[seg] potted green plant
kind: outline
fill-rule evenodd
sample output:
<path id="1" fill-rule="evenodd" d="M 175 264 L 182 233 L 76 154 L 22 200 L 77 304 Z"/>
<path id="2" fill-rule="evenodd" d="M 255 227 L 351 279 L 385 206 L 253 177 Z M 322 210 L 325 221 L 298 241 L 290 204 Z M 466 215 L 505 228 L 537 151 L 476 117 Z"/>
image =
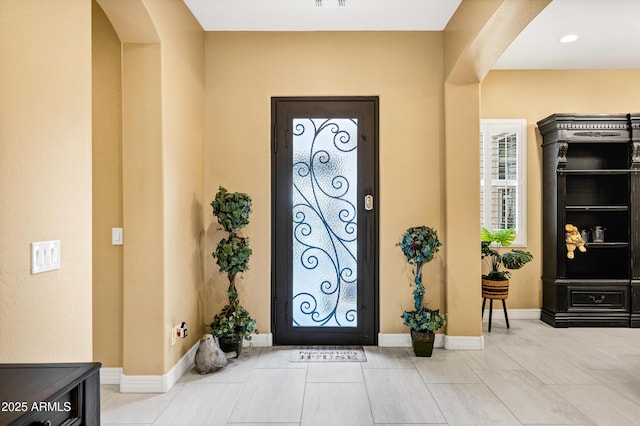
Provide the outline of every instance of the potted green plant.
<path id="1" fill-rule="evenodd" d="M 238 231 L 249 223 L 248 217 L 251 212 L 251 199 L 246 193 L 231 193 L 221 186 L 215 198 L 211 203 L 213 214 L 218 217 L 218 222 L 229 235 L 220 241 L 212 255 L 216 262 L 221 273 L 226 273 L 229 283 L 227 291 L 228 302 L 214 318 L 210 325 L 214 335 L 218 338 L 221 348 L 225 352 L 236 352 L 236 357 L 240 355 L 243 339 L 251 340 L 251 333 L 257 333 L 256 321 L 252 319 L 249 313 L 240 303 L 236 283 L 236 277 L 238 273 L 242 273 L 249 269 L 249 258 L 252 253 L 249 243 L 249 238 L 240 236 Z"/>
<path id="2" fill-rule="evenodd" d="M 482 275 L 482 294 L 484 299 L 500 299 L 504 300 L 508 297 L 510 270 L 516 270 L 521 268 L 533 259 L 532 253 L 526 251 L 515 249 L 505 252 L 501 252 L 500 250 L 511 245 L 516 237 L 515 229 L 511 228 L 491 232 L 487 228 L 483 227 L 481 233 L 481 259 L 485 260 L 490 266 L 490 272 Z"/>
<path id="3" fill-rule="evenodd" d="M 425 288 L 422 282 L 422 269 L 424 265 L 432 260 L 442 244 L 439 240 L 435 229 L 423 226 L 409 228 L 402 237 L 399 245 L 408 263 L 414 267 L 414 281 L 415 287 L 413 291 L 414 303 L 414 310 L 403 312 L 402 317 L 404 325 L 410 328 L 413 349 L 416 356 L 430 357 L 432 355 L 435 336 L 435 332 L 446 324 L 445 316 L 437 310 L 428 309 L 424 304 Z"/>

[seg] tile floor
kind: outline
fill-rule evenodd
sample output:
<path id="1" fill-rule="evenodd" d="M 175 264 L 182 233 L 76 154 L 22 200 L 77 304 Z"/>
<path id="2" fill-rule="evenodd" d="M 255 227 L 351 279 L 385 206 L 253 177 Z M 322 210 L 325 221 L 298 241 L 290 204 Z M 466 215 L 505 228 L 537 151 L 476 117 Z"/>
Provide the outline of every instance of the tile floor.
<path id="1" fill-rule="evenodd" d="M 456 351 L 436 349 L 432 358 L 415 358 L 410 349 L 366 347 L 367 363 L 308 363 L 290 362 L 287 347 L 251 348 L 222 370 L 203 376 L 189 372 L 167 394 L 119 394 L 115 385 L 102 385 L 101 390 L 101 416 L 103 425 L 203 426 L 214 425 L 324 426 L 397 425 L 640 425 L 640 329 L 587 328 L 555 329 L 535 320 L 512 320 L 510 331 L 498 319 L 489 333 L 485 333 L 485 351 Z"/>

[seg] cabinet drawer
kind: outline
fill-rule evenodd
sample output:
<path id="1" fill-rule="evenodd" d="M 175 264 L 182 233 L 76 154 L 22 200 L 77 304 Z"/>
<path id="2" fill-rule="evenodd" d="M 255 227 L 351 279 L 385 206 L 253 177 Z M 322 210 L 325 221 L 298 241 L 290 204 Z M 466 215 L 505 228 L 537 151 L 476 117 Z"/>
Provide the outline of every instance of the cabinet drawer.
<path id="1" fill-rule="evenodd" d="M 602 310 L 624 312 L 628 312 L 629 300 L 629 292 L 627 286 L 604 287 L 596 288 L 592 287 L 570 286 L 568 289 L 568 297 L 569 305 L 568 307 L 570 311 L 583 310 Z"/>
<path id="2" fill-rule="evenodd" d="M 81 416 L 82 408 L 80 405 L 82 400 L 82 385 L 80 384 L 67 391 L 57 397 L 50 400 L 28 400 L 27 405 L 28 409 L 18 418 L 14 421 L 10 422 L 8 426 L 40 426 L 44 425 L 51 426 L 79 426 L 83 424 Z"/>
<path id="3" fill-rule="evenodd" d="M 0 401 L 20 401 L 19 409 L 0 410 L 0 425 L 17 426 L 49 425 L 56 426 L 100 425 L 99 375 L 100 363 L 52 363 L 48 364 L 0 364 Z"/>
<path id="4" fill-rule="evenodd" d="M 80 416 L 81 407 L 79 405 L 81 398 L 80 386 L 76 386 L 70 391 L 64 394 L 52 401 L 37 401 L 32 404 L 31 416 L 28 417 L 28 424 L 32 426 L 36 425 L 65 426 L 78 426 L 82 424 Z"/>

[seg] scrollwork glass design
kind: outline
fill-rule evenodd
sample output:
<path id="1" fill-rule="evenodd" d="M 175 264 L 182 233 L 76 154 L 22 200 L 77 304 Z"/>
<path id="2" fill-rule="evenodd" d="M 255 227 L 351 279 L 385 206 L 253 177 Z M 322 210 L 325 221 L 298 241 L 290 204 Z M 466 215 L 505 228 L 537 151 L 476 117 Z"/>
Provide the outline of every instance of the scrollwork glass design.
<path id="1" fill-rule="evenodd" d="M 292 202 L 293 250 L 293 325 L 308 327 L 356 327 L 358 323 L 357 308 L 357 119 L 293 118 Z"/>

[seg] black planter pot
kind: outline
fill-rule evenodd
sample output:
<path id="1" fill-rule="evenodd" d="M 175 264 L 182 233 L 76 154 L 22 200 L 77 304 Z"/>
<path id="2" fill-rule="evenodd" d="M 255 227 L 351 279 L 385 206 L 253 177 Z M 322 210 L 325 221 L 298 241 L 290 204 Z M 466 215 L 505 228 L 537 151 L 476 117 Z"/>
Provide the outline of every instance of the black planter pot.
<path id="1" fill-rule="evenodd" d="M 435 336 L 435 332 L 420 332 L 411 330 L 411 336 L 414 353 L 417 357 L 431 357 L 433 351 Z"/>
<path id="2" fill-rule="evenodd" d="M 218 337 L 218 340 L 221 350 L 226 353 L 235 352 L 236 354 L 235 358 L 238 358 L 241 352 L 243 345 L 243 340 L 242 336 L 236 335 L 231 336 L 226 336 Z"/>

